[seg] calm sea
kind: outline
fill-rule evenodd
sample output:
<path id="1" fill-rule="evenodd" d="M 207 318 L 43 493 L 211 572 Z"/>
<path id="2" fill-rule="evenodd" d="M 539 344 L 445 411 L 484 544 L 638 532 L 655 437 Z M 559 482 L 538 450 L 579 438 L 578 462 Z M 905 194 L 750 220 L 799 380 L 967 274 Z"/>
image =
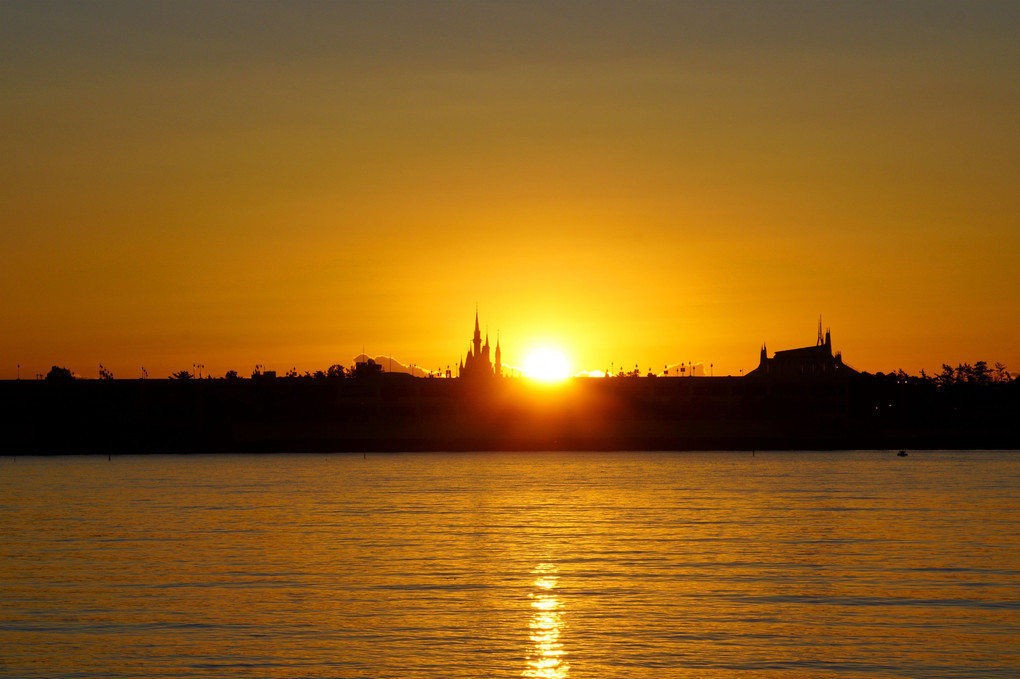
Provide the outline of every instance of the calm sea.
<path id="1" fill-rule="evenodd" d="M 902 459 L 893 452 L 799 453 L 582 453 L 204 456 L 0 458 L 0 677 L 443 677 L 1020 677 L 1020 452 L 914 452 Z"/>

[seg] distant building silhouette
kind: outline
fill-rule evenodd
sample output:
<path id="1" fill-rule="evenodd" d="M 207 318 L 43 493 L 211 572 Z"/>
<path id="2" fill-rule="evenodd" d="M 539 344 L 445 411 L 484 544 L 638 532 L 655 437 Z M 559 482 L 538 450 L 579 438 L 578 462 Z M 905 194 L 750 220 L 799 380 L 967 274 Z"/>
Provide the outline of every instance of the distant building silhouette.
<path id="1" fill-rule="evenodd" d="M 748 377 L 792 378 L 846 375 L 858 373 L 843 362 L 841 352 L 832 352 L 831 333 L 827 328 L 823 337 L 820 320 L 818 338 L 815 346 L 779 351 L 775 352 L 773 358 L 768 358 L 765 343 L 761 347 L 759 367 L 747 373 Z"/>
<path id="2" fill-rule="evenodd" d="M 490 357 L 490 346 L 487 332 L 483 343 L 481 335 L 477 309 L 473 337 L 466 358 L 459 363 L 459 377 L 467 379 L 484 379 L 502 376 L 501 352 L 498 337 L 494 355 L 494 364 Z"/>
<path id="3" fill-rule="evenodd" d="M 370 357 L 366 360 L 355 364 L 354 377 L 359 378 L 366 378 L 376 376 L 383 374 L 383 366 Z"/>

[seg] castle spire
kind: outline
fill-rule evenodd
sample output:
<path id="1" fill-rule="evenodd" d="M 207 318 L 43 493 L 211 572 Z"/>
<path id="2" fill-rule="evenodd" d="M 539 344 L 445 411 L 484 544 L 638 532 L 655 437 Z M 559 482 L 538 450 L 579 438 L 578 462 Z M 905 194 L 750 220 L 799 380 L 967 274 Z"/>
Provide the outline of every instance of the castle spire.
<path id="1" fill-rule="evenodd" d="M 481 355 L 481 347 L 482 345 L 480 328 L 479 323 L 477 305 L 476 308 L 476 317 L 473 338 L 472 343 L 473 341 L 474 354 L 476 357 Z"/>
<path id="2" fill-rule="evenodd" d="M 499 341 L 499 332 L 497 329 L 497 341 L 495 350 L 494 363 L 494 375 L 497 377 L 502 377 L 502 372 L 501 353 Z"/>

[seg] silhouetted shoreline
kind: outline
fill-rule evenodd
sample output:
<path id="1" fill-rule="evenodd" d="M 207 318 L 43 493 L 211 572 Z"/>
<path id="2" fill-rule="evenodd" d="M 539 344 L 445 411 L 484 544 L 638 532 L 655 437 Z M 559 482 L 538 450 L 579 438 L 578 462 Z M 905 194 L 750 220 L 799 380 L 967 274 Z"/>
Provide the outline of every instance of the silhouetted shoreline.
<path id="1" fill-rule="evenodd" d="M 617 450 L 1020 449 L 1020 382 L 938 386 L 866 374 L 810 379 L 709 377 L 574 379 L 557 386 L 538 386 L 526 380 L 510 379 L 481 383 L 460 379 L 428 379 L 399 374 L 384 374 L 362 379 L 261 378 L 255 379 L 1 381 L 0 392 L 4 447 L 12 454 L 255 452 Z"/>

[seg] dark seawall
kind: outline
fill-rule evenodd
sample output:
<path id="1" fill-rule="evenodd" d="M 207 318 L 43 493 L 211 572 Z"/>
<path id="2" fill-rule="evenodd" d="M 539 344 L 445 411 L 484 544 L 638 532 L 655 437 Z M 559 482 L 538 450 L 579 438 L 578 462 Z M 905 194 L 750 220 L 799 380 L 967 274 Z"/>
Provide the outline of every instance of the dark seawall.
<path id="1" fill-rule="evenodd" d="M 1020 449 L 1020 382 L 940 387 L 927 383 L 911 384 L 865 374 L 836 379 L 775 380 L 731 377 L 574 379 L 557 386 L 540 386 L 516 378 L 474 384 L 460 379 L 426 379 L 386 374 L 363 379 L 261 378 L 256 379 L 0 381 L 0 421 L 10 454 L 350 451 L 573 450 L 631 450 L 989 448 Z"/>

